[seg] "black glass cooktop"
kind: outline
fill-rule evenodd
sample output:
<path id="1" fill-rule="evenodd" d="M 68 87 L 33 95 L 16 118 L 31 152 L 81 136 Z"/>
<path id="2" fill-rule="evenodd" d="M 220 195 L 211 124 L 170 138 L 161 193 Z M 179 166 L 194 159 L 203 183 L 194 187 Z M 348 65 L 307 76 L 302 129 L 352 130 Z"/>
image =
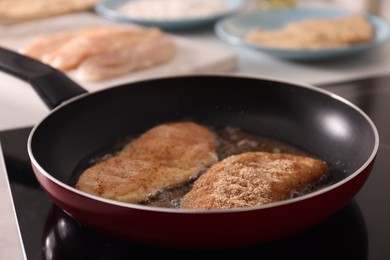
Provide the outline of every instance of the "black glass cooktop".
<path id="1" fill-rule="evenodd" d="M 31 128 L 24 128 L 0 132 L 0 137 L 23 244 L 28 260 L 55 259 L 146 259 L 151 257 L 190 258 L 206 256 L 211 257 L 232 257 L 266 259 L 363 259 L 371 260 L 390 259 L 390 196 L 388 192 L 390 181 L 390 165 L 387 161 L 390 157 L 390 123 L 386 116 L 390 110 L 390 77 L 381 78 L 328 86 L 321 86 L 345 97 L 360 107 L 371 117 L 378 128 L 381 140 L 377 161 L 371 175 L 363 188 L 352 202 L 330 218 L 319 225 L 294 236 L 270 243 L 246 248 L 214 251 L 178 251 L 138 245 L 99 233 L 80 224 L 66 214 L 52 203 L 40 187 L 31 169 L 26 149 L 27 138 Z"/>

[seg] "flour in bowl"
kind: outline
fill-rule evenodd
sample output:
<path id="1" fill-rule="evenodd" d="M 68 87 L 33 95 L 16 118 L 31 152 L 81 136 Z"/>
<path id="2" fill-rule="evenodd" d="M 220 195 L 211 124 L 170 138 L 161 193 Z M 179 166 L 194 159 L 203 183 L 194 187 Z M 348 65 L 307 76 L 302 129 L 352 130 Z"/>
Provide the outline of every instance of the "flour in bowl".
<path id="1" fill-rule="evenodd" d="M 227 10 L 228 6 L 220 0 L 145 0 L 133 0 L 135 1 L 130 1 L 119 8 L 118 11 L 123 14 L 131 16 L 132 18 L 150 20 L 166 20 L 189 19 L 194 19 L 201 18 L 221 13 Z"/>

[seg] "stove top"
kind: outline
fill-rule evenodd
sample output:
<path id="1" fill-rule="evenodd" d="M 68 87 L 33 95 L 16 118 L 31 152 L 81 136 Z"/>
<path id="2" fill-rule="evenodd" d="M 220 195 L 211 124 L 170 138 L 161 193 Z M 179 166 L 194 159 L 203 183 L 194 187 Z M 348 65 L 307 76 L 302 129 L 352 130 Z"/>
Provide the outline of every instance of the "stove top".
<path id="1" fill-rule="evenodd" d="M 321 224 L 294 236 L 270 243 L 245 248 L 214 251 L 185 251 L 171 250 L 132 244 L 126 241 L 105 235 L 82 225 L 70 217 L 51 202 L 39 185 L 31 169 L 26 148 L 27 138 L 30 131 L 30 127 L 0 132 L 0 136 L 5 162 L 23 245 L 28 260 L 55 259 L 120 259 L 156 257 L 170 257 L 178 258 L 207 256 L 212 257 L 256 257 L 264 259 L 281 259 L 285 258 L 300 259 L 390 259 L 390 248 L 387 243 L 390 239 L 390 197 L 388 193 L 390 165 L 386 162 L 390 156 L 390 123 L 387 118 L 387 111 L 390 111 L 390 77 L 385 77 L 349 83 L 326 86 L 322 87 L 345 97 L 360 107 L 371 117 L 378 128 L 381 141 L 376 164 L 366 184 L 352 202 Z"/>

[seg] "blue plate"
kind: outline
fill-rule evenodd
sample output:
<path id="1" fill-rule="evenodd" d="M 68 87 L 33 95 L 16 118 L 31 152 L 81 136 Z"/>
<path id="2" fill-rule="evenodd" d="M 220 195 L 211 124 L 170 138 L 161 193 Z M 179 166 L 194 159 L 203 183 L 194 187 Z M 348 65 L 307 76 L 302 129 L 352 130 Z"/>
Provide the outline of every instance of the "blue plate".
<path id="1" fill-rule="evenodd" d="M 134 0 L 103 0 L 95 5 L 95 11 L 102 16 L 110 19 L 115 21 L 124 22 L 136 23 L 141 25 L 148 26 L 158 27 L 162 29 L 180 29 L 200 26 L 210 24 L 220 19 L 233 14 L 237 12 L 241 9 L 244 4 L 245 0 L 219 0 L 224 3 L 229 8 L 223 12 L 213 15 L 204 17 L 197 19 L 188 19 L 166 20 L 150 20 L 135 18 L 118 11 L 119 8 L 125 4 Z"/>
<path id="2" fill-rule="evenodd" d="M 375 37 L 371 42 L 363 44 L 359 44 L 347 47 L 317 50 L 297 50 L 278 48 L 273 48 L 269 46 L 247 42 L 244 38 L 247 33 L 254 28 L 261 27 L 265 29 L 278 29 L 293 21 L 298 21 L 310 18 L 332 18 L 351 15 L 351 11 L 327 9 L 314 9 L 292 8 L 290 9 L 281 9 L 264 12 L 251 12 L 226 18 L 219 21 L 215 26 L 215 33 L 222 39 L 231 44 L 239 46 L 251 48 L 276 57 L 289 59 L 304 60 L 330 58 L 355 54 L 374 48 L 389 39 L 390 33 L 390 29 L 389 24 L 377 17 L 368 14 L 364 14 L 367 19 L 372 23 L 375 28 Z"/>

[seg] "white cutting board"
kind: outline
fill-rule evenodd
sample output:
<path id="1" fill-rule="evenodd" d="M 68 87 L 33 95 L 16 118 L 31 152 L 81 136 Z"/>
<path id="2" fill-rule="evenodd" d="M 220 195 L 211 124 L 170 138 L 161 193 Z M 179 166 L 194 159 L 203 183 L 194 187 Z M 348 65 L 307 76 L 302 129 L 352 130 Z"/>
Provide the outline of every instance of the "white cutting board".
<path id="1" fill-rule="evenodd" d="M 125 83 L 137 81 L 145 79 L 167 76 L 192 74 L 197 73 L 216 73 L 233 71 L 236 67 L 237 57 L 233 51 L 209 45 L 193 40 L 171 35 L 177 46 L 177 52 L 173 60 L 163 65 L 148 69 L 130 73 L 128 75 L 94 83 L 80 82 L 71 73 L 67 74 L 87 90 L 91 92 Z M 35 124 L 40 119 L 49 112 L 41 100 L 28 84 L 0 71 L 0 130 L 7 129 Z M 0 27 L 0 45 L 15 50 L 20 48 L 42 33 L 54 32 L 77 27 L 107 25 L 115 23 L 92 13 L 86 12 L 82 12 L 57 17 L 34 21 L 26 23 Z"/>
<path id="2" fill-rule="evenodd" d="M 174 40 L 177 46 L 178 51 L 174 59 L 168 63 L 160 66 L 128 74 L 128 75 L 97 83 L 78 82 L 70 72 L 69 76 L 86 88 L 91 91 L 128 82 L 136 81 L 148 78 L 155 77 L 175 75 L 180 75 L 192 73 L 215 72 L 224 72 L 234 70 L 237 58 L 235 53 L 231 51 L 211 46 L 178 36 L 170 35 Z M 87 12 L 76 13 L 20 24 L 0 28 L 0 43 L 1 45 L 15 50 L 25 45 L 31 41 L 41 33 L 55 32 L 68 29 L 87 26 L 109 25 L 114 23 L 95 14 Z"/>

